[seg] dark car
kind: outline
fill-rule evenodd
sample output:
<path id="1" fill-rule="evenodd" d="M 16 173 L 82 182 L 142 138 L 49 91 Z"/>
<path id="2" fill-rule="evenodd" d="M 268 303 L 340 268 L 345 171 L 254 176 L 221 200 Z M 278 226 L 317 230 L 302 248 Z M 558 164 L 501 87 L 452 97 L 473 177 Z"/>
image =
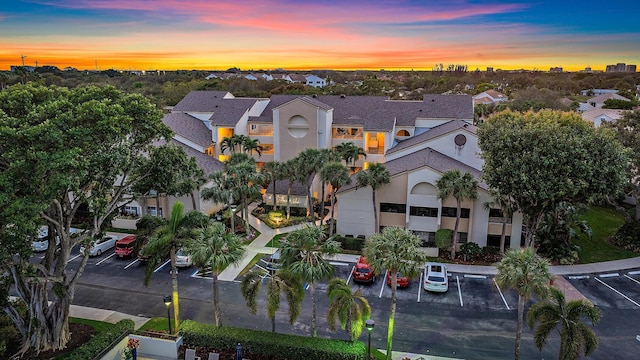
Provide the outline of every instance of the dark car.
<path id="1" fill-rule="evenodd" d="M 356 264 L 353 269 L 352 274 L 353 279 L 355 282 L 370 283 L 375 282 L 375 274 L 373 270 L 370 265 L 366 262 L 366 258 L 363 256 L 361 256 Z"/>

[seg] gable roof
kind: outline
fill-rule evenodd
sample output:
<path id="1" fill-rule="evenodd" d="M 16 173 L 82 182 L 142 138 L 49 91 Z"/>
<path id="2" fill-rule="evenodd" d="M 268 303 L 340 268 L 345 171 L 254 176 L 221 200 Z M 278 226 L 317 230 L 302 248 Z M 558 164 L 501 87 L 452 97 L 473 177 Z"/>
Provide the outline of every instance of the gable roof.
<path id="1" fill-rule="evenodd" d="M 612 99 L 630 101 L 629 99 L 615 93 L 605 93 L 591 98 L 586 101 L 589 103 L 603 103 L 607 100 Z"/>
<path id="2" fill-rule="evenodd" d="M 188 139 L 201 146 L 206 147 L 210 146 L 213 143 L 211 130 L 205 125 L 203 121 L 192 116 L 186 113 L 176 112 L 178 113 L 168 113 L 163 118 L 163 123 L 168 126 L 178 135 Z"/>
<path id="3" fill-rule="evenodd" d="M 199 152 L 188 146 L 172 138 L 171 143 L 181 146 L 184 150 L 188 157 L 194 157 L 196 161 L 197 166 L 204 171 L 205 175 L 211 174 L 211 173 L 224 170 L 224 164 L 215 158 L 207 155 L 203 153 Z"/>
<path id="4" fill-rule="evenodd" d="M 482 172 L 467 165 L 461 162 L 443 154 L 431 148 L 428 147 L 412 153 L 394 160 L 389 161 L 383 164 L 390 173 L 392 177 L 403 173 L 417 170 L 424 167 L 428 167 L 442 174 L 448 170 L 457 169 L 463 173 L 467 172 L 472 174 L 477 181 L 480 189 L 488 190 L 488 185 L 481 181 Z M 339 193 L 352 190 L 357 187 L 357 183 L 355 179 L 357 173 L 352 176 L 352 181 L 351 185 L 345 186 L 340 189 Z"/>
<path id="5" fill-rule="evenodd" d="M 413 137 L 401 141 L 395 146 L 388 150 L 387 154 L 391 154 L 410 147 L 430 140 L 451 132 L 462 129 L 473 134 L 477 134 L 477 127 L 465 121 L 459 120 L 453 120 L 432 128 L 425 132 Z"/>
<path id="6" fill-rule="evenodd" d="M 173 107 L 173 111 L 209 112 L 214 111 L 225 97 L 231 96 L 229 92 L 223 91 L 191 91 L 177 104 Z"/>

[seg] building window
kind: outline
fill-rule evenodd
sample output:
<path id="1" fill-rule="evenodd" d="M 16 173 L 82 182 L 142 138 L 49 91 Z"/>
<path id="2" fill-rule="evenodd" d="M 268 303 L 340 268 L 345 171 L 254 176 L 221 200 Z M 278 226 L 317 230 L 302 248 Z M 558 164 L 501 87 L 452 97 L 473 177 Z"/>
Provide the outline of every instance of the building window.
<path id="1" fill-rule="evenodd" d="M 501 235 L 489 234 L 487 236 L 487 247 L 490 247 L 499 248 Z M 505 247 L 507 250 L 510 246 L 510 236 L 505 236 Z"/>
<path id="2" fill-rule="evenodd" d="M 380 212 L 395 213 L 406 213 L 406 204 L 388 203 L 380 203 Z"/>
<path id="3" fill-rule="evenodd" d="M 468 240 L 468 233 L 464 232 L 458 232 L 458 239 L 457 243 L 460 244 L 466 243 Z"/>
<path id="4" fill-rule="evenodd" d="M 410 209 L 410 214 L 411 216 L 432 217 L 437 217 L 438 215 L 438 208 L 418 207 L 411 206 Z"/>
<path id="5" fill-rule="evenodd" d="M 163 213 L 162 208 L 159 208 L 159 211 L 156 211 L 156 207 L 154 206 L 147 206 L 147 214 L 148 214 L 152 216 L 157 216 L 161 217 L 164 215 L 162 215 Z"/>
<path id="6" fill-rule="evenodd" d="M 420 238 L 422 242 L 421 246 L 424 247 L 436 247 L 435 240 L 435 232 L 423 231 L 413 231 L 413 234 L 419 238 Z"/>
<path id="7" fill-rule="evenodd" d="M 457 212 L 457 208 L 453 207 L 443 207 L 442 210 L 442 216 L 445 217 L 456 217 Z M 461 208 L 461 218 L 469 218 L 470 216 L 470 209 L 466 208 Z"/>
<path id="8" fill-rule="evenodd" d="M 490 209 L 489 212 L 489 222 L 492 223 L 502 223 L 505 219 L 503 215 L 503 211 L 500 209 Z M 511 223 L 511 217 L 505 218 L 507 223 Z"/>
<path id="9" fill-rule="evenodd" d="M 140 216 L 139 215 L 139 208 L 135 206 L 125 206 L 122 210 L 122 215 L 136 217 Z"/>
<path id="10" fill-rule="evenodd" d="M 411 136 L 410 135 L 409 131 L 405 130 L 407 129 L 401 129 L 403 130 L 399 130 L 396 134 L 396 136 L 403 137 Z"/>

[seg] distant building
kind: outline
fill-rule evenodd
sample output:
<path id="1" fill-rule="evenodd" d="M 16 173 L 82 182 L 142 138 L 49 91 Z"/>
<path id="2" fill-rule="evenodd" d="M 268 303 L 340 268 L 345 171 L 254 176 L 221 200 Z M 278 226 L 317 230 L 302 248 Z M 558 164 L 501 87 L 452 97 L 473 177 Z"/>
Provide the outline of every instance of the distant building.
<path id="1" fill-rule="evenodd" d="M 561 67 L 551 67 L 549 71 L 551 73 L 561 73 L 563 72 L 563 68 Z"/>
<path id="2" fill-rule="evenodd" d="M 597 96 L 605 94 L 614 94 L 618 93 L 618 90 L 614 89 L 589 89 L 587 90 L 583 90 L 581 91 L 581 95 L 586 96 L 590 95 L 595 96 Z"/>
<path id="3" fill-rule="evenodd" d="M 622 63 L 618 63 L 614 65 L 607 65 L 606 67 L 606 71 L 607 73 L 612 72 L 636 72 L 636 65 L 632 64 L 626 65 L 628 64 Z"/>

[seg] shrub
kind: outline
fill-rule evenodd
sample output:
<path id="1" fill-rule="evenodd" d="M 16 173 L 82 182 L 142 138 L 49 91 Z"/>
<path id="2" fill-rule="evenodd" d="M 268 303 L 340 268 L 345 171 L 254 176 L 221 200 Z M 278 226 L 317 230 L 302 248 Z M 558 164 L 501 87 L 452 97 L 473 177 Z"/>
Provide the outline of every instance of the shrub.
<path id="1" fill-rule="evenodd" d="M 609 238 L 609 242 L 619 247 L 632 251 L 636 252 L 640 252 L 640 221 L 631 221 L 633 222 L 628 222 L 621 226 L 616 234 Z"/>
<path id="2" fill-rule="evenodd" d="M 62 360 L 80 360 L 93 359 L 97 353 L 98 354 L 112 345 L 134 330 L 135 324 L 131 319 L 124 319 L 113 325 L 108 329 L 103 331 L 95 335 L 91 340 L 65 355 L 60 358 Z"/>
<path id="3" fill-rule="evenodd" d="M 361 252 L 364 246 L 365 240 L 365 239 L 353 237 L 343 237 L 339 235 L 335 237 L 335 240 L 341 243 L 341 248 L 345 250 L 350 250 L 354 251 Z"/>
<path id="4" fill-rule="evenodd" d="M 237 343 L 241 343 L 244 351 L 249 354 L 280 359 L 294 359 L 317 360 L 331 359 L 336 360 L 359 360 L 364 358 L 366 353 L 366 347 L 364 343 L 358 341 L 354 342 L 332 339 L 306 337 L 247 329 L 224 327 L 217 327 L 212 324 L 205 324 L 185 319 L 180 326 L 180 332 L 186 345 L 193 347 L 198 346 L 221 351 L 234 350 Z"/>
<path id="5" fill-rule="evenodd" d="M 453 238 L 453 231 L 450 229 L 440 229 L 436 231 L 435 236 L 435 242 L 437 247 L 442 250 L 445 250 L 450 248 L 452 244 Z"/>
<path id="6" fill-rule="evenodd" d="M 465 262 L 467 259 L 472 260 L 476 258 L 481 254 L 482 250 L 478 244 L 474 242 L 466 242 L 460 246 L 460 253 L 464 256 Z"/>

